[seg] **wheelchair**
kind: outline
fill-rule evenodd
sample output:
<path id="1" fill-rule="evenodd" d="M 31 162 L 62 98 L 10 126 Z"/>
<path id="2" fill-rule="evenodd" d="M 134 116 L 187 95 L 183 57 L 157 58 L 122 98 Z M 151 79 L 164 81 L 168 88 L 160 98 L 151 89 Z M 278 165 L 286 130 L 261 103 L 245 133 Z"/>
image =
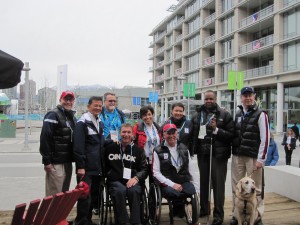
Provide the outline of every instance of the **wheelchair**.
<path id="1" fill-rule="evenodd" d="M 199 208 L 200 206 L 198 198 L 196 195 L 197 194 L 189 195 L 183 193 L 181 196 L 177 197 L 169 197 L 164 194 L 161 190 L 161 189 L 160 185 L 156 182 L 155 182 L 150 185 L 149 190 L 148 206 L 149 208 L 149 223 L 152 225 L 159 225 L 161 216 L 161 212 L 163 203 L 162 202 L 163 198 L 167 199 L 167 204 L 169 208 L 169 213 L 170 225 L 174 225 L 173 205 L 173 201 L 176 200 L 182 200 L 184 204 L 185 210 L 185 214 L 186 220 L 189 225 L 193 225 L 197 223 L 199 216 L 199 212 L 200 212 Z"/>
<path id="2" fill-rule="evenodd" d="M 107 182 L 105 184 L 101 185 L 99 193 L 99 203 L 100 208 L 99 213 L 99 224 L 102 225 L 118 225 L 116 219 L 118 215 L 116 215 L 116 212 L 114 208 L 114 204 L 111 196 L 109 192 L 109 188 Z M 144 183 L 141 184 L 142 190 L 140 202 L 141 224 L 146 225 L 148 224 L 149 219 L 148 200 L 147 202 L 148 196 L 148 191 Z M 128 206 L 128 201 L 127 204 Z"/>

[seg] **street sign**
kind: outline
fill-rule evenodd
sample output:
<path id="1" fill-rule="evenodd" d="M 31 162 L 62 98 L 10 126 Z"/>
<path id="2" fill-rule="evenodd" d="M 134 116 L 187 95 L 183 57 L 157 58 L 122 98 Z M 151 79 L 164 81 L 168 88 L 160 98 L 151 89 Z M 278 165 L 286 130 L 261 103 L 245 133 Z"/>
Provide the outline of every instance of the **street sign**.
<path id="1" fill-rule="evenodd" d="M 149 102 L 152 103 L 157 103 L 158 101 L 158 92 L 149 92 Z"/>
<path id="2" fill-rule="evenodd" d="M 195 83 L 185 83 L 184 86 L 184 91 L 183 93 L 184 97 L 195 97 Z"/>

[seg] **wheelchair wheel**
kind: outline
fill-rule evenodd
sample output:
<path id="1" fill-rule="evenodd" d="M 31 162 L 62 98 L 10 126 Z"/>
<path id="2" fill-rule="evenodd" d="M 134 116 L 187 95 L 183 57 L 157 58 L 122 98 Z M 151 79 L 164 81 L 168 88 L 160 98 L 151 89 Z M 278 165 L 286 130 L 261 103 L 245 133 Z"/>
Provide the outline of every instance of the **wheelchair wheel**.
<path id="1" fill-rule="evenodd" d="M 145 186 L 143 193 L 141 197 L 141 222 L 143 225 L 147 225 L 149 221 L 149 213 L 148 200 L 147 202 L 148 198 L 148 191 L 146 187 Z"/>
<path id="2" fill-rule="evenodd" d="M 187 222 L 189 225 L 193 225 L 197 223 L 199 216 L 199 210 L 197 198 L 196 194 L 195 194 L 190 197 L 187 198 L 185 204 L 185 213 Z"/>
<path id="3" fill-rule="evenodd" d="M 99 224 L 102 225 L 106 225 L 107 221 L 108 208 L 107 205 L 107 190 L 106 185 L 102 185 L 100 186 L 101 190 L 99 194 L 99 203 L 100 208 L 99 213 Z"/>
<path id="4" fill-rule="evenodd" d="M 159 225 L 161 213 L 161 201 L 162 201 L 160 188 L 155 184 L 151 184 L 149 190 L 148 204 L 149 212 L 149 221 L 151 225 Z"/>

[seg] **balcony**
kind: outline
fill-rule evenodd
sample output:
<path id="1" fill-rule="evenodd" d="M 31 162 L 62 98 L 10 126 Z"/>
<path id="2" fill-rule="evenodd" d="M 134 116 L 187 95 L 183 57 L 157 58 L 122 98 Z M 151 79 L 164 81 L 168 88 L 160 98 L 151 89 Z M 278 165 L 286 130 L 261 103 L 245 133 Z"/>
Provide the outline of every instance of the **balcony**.
<path id="1" fill-rule="evenodd" d="M 215 41 L 215 34 L 212 35 L 206 38 L 203 42 L 203 46 L 208 44 L 214 41 Z"/>
<path id="2" fill-rule="evenodd" d="M 254 51 L 267 46 L 270 45 L 272 45 L 274 41 L 273 38 L 274 34 L 267 36 L 263 38 L 255 40 L 246 44 L 241 46 L 239 50 L 240 54 L 246 53 L 252 51 Z"/>
<path id="3" fill-rule="evenodd" d="M 155 83 L 160 82 L 162 82 L 164 78 L 164 77 L 163 73 L 162 75 L 156 76 L 155 79 Z"/>
<path id="4" fill-rule="evenodd" d="M 261 67 L 248 70 L 244 71 L 243 70 L 245 79 L 248 79 L 260 76 L 270 75 L 273 74 L 273 65 L 269 65 L 267 66 Z"/>
<path id="5" fill-rule="evenodd" d="M 215 63 L 215 56 L 212 56 L 203 60 L 203 66 L 207 66 Z"/>
<path id="6" fill-rule="evenodd" d="M 158 35 L 154 37 L 154 42 L 156 42 L 167 34 L 167 31 L 164 31 L 162 32 Z"/>
<path id="7" fill-rule="evenodd" d="M 164 60 L 161 61 L 156 64 L 156 69 L 164 65 Z"/>
<path id="8" fill-rule="evenodd" d="M 152 72 L 153 71 L 153 67 L 149 67 L 149 72 Z"/>
<path id="9" fill-rule="evenodd" d="M 284 3 L 284 7 L 288 7 L 289 6 L 300 2 L 300 0 L 288 0 L 290 1 L 285 1 Z"/>
<path id="10" fill-rule="evenodd" d="M 204 26 L 216 18 L 216 13 L 214 13 L 210 15 L 204 19 L 203 26 Z"/>
<path id="11" fill-rule="evenodd" d="M 182 56 L 182 51 L 175 53 L 175 60 L 180 59 Z"/>
<path id="12" fill-rule="evenodd" d="M 156 54 L 158 54 L 164 51 L 165 50 L 165 46 L 160 47 L 158 50 L 157 48 Z"/>
<path id="13" fill-rule="evenodd" d="M 153 53 L 150 54 L 148 59 L 151 60 L 149 59 L 153 59 Z"/>
<path id="14" fill-rule="evenodd" d="M 215 83 L 215 78 L 206 78 L 208 79 L 204 79 L 203 82 L 203 86 L 208 86 L 216 84 Z"/>
<path id="15" fill-rule="evenodd" d="M 239 27 L 242 28 L 248 25 L 255 23 L 260 20 L 272 14 L 274 10 L 274 5 L 271 5 L 260 11 L 255 13 L 248 17 L 244 19 L 239 22 Z"/>
<path id="16" fill-rule="evenodd" d="M 175 43 L 181 41 L 183 37 L 183 34 L 178 35 L 175 39 Z"/>

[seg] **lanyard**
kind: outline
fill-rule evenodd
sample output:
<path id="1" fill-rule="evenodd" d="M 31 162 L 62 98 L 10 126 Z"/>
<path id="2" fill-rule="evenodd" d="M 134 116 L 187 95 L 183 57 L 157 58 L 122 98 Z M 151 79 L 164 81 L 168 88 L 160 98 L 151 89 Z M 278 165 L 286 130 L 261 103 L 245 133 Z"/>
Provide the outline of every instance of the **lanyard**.
<path id="1" fill-rule="evenodd" d="M 180 128 L 176 130 L 178 130 L 178 133 L 180 133 L 185 124 L 186 121 L 184 121 L 184 122 Z M 170 124 L 172 124 L 172 121 L 170 117 Z"/>
<path id="2" fill-rule="evenodd" d="M 177 162 L 171 153 L 170 151 L 171 158 L 174 163 L 176 166 L 177 167 L 181 166 L 179 165 L 180 161 L 180 157 L 178 153 Z M 177 151 L 177 150 L 176 149 L 176 151 Z"/>
<path id="3" fill-rule="evenodd" d="M 109 130 L 111 130 L 111 128 L 113 125 L 116 130 L 117 126 L 115 123 L 118 117 L 115 109 L 114 112 L 114 117 L 112 121 L 111 122 L 106 114 L 106 109 L 104 113 L 105 120 L 106 120 L 108 124 Z"/>
<path id="4" fill-rule="evenodd" d="M 151 127 L 152 129 L 153 137 L 153 141 L 150 134 L 147 129 L 146 124 L 143 125 L 145 125 L 144 130 L 148 139 L 149 139 L 148 142 L 149 149 L 151 146 L 152 145 L 156 146 L 157 142 L 157 136 L 156 132 L 154 128 L 154 127 L 153 123 Z"/>
<path id="5" fill-rule="evenodd" d="M 124 168 L 125 168 L 123 160 L 123 157 L 122 144 L 120 144 L 120 151 L 121 159 L 123 167 Z M 131 170 L 131 166 L 132 160 L 131 161 L 132 155 L 132 148 L 133 144 L 130 144 L 130 168 Z M 125 149 L 126 151 L 126 146 Z"/>

